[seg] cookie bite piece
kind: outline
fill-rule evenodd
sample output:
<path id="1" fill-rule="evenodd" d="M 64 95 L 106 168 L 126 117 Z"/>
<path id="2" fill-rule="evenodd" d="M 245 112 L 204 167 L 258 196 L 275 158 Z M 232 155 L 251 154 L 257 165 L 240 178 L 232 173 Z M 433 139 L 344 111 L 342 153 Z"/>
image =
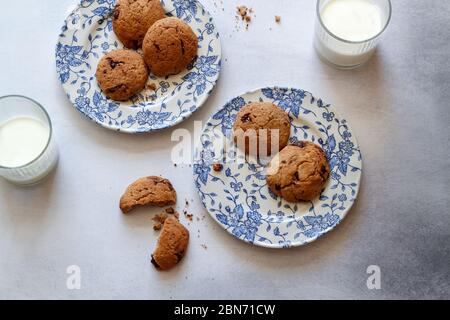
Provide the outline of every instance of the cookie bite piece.
<path id="1" fill-rule="evenodd" d="M 286 112 L 274 104 L 269 102 L 256 102 L 247 104 L 237 114 L 233 129 L 234 141 L 240 149 L 244 149 L 245 153 L 254 155 L 267 156 L 272 154 L 272 150 L 276 153 L 287 145 L 289 139 L 291 127 L 289 116 Z"/>
<path id="2" fill-rule="evenodd" d="M 167 17 L 156 22 L 150 27 L 144 39 L 143 44 L 144 59 L 153 74 L 157 76 L 162 77 L 177 74 L 184 70 L 188 65 L 197 55 L 198 44 L 198 40 L 196 35 L 189 25 L 177 18 L 173 17 Z"/>
<path id="3" fill-rule="evenodd" d="M 158 270 L 168 270 L 172 268 L 180 262 L 186 252 L 189 240 L 189 231 L 181 224 L 177 218 L 173 216 L 170 216 L 165 219 L 163 227 L 155 250 L 151 256 L 151 262 Z"/>
<path id="4" fill-rule="evenodd" d="M 268 167 L 266 179 L 269 187 L 272 192 L 290 202 L 309 201 L 319 196 L 329 176 L 330 168 L 325 153 L 320 146 L 308 141 L 301 141 L 296 144 L 290 145 L 281 150 L 272 160 Z"/>
<path id="5" fill-rule="evenodd" d="M 113 15 L 113 29 L 115 33 L 124 46 L 130 49 L 137 49 L 141 48 L 144 37 L 149 28 L 157 21 L 165 17 L 165 12 L 161 5 L 160 0 L 117 0 Z"/>
<path id="6" fill-rule="evenodd" d="M 171 183 L 168 179 L 163 178 L 156 176 L 148 176 L 137 180 L 128 186 L 121 198 L 119 206 L 123 213 L 128 213 L 136 207 L 145 205 L 162 207 L 176 204 L 176 192 Z"/>
<path id="7" fill-rule="evenodd" d="M 99 86 L 103 92 L 108 98 L 119 101 L 124 101 L 138 93 L 144 88 L 148 78 L 148 70 L 142 56 L 136 52 L 129 50 L 115 50 L 105 55 L 98 64 L 96 72 L 96 76 Z"/>

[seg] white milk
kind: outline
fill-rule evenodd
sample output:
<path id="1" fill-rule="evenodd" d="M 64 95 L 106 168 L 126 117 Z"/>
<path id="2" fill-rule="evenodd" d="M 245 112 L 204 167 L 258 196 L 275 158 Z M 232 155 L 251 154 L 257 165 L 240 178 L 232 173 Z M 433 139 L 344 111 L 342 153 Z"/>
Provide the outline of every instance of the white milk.
<path id="1" fill-rule="evenodd" d="M 27 164 L 36 159 L 42 152 L 45 148 L 48 142 L 50 132 L 48 127 L 47 127 L 39 121 L 28 117 L 19 117 L 10 120 L 0 125 L 0 166 L 7 167 L 19 167 Z"/>
<path id="2" fill-rule="evenodd" d="M 320 13 L 323 23 L 330 32 L 342 39 L 350 41 L 365 41 L 375 36 L 380 32 L 382 28 L 381 13 L 379 7 L 374 4 L 369 0 L 332 0 L 324 6 Z"/>
<path id="3" fill-rule="evenodd" d="M 376 41 L 364 42 L 376 36 L 382 31 L 383 25 L 383 14 L 381 9 L 372 0 L 329 0 L 320 10 L 320 16 L 323 24 L 334 36 L 347 41 L 364 43 L 350 43 L 336 39 L 328 34 L 320 25 L 317 26 L 315 44 L 317 50 L 322 57 L 331 62 L 337 65 L 345 67 L 356 66 L 366 61 L 374 51 L 376 45 Z"/>

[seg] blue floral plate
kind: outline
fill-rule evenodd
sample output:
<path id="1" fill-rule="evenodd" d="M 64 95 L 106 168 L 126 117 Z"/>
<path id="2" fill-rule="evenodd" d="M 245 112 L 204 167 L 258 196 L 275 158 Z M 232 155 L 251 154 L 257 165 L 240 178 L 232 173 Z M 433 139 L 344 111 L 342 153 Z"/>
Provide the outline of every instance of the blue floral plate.
<path id="1" fill-rule="evenodd" d="M 346 121 L 338 115 L 334 108 L 304 90 L 274 87 L 261 89 L 244 94 L 233 99 L 211 117 L 202 132 L 200 144 L 196 149 L 194 163 L 194 180 L 202 201 L 209 213 L 220 225 L 237 238 L 256 245 L 273 248 L 282 248 L 302 245 L 311 242 L 336 227 L 351 208 L 358 194 L 362 166 L 361 155 L 357 142 Z M 233 145 L 232 128 L 237 113 L 244 104 L 256 101 L 266 101 L 275 103 L 286 111 L 291 118 L 292 128 L 290 141 L 309 140 L 321 145 L 327 155 L 331 170 L 330 177 L 321 196 L 313 201 L 300 203 L 289 203 L 270 192 L 265 179 L 265 166 L 256 161 L 236 161 L 244 156 L 234 147 L 234 153 L 223 147 Z M 223 170 L 219 172 L 213 171 L 212 164 L 218 162 L 223 163 Z"/>
<path id="2" fill-rule="evenodd" d="M 150 75 L 149 82 L 157 85 L 156 91 L 146 89 L 126 102 L 118 102 L 107 99 L 100 90 L 95 75 L 96 68 L 100 58 L 106 53 L 115 49 L 124 48 L 114 33 L 112 27 L 112 14 L 116 0 L 82 0 L 65 21 L 56 49 L 56 65 L 59 78 L 68 97 L 77 109 L 90 119 L 107 128 L 128 133 L 142 133 L 174 126 L 184 120 L 199 108 L 206 100 L 218 80 L 221 64 L 221 46 L 217 29 L 211 16 L 197 0 L 161 0 L 167 15 L 176 16 L 188 23 L 198 36 L 199 41 L 198 58 L 183 73 L 165 78 L 160 78 Z"/>

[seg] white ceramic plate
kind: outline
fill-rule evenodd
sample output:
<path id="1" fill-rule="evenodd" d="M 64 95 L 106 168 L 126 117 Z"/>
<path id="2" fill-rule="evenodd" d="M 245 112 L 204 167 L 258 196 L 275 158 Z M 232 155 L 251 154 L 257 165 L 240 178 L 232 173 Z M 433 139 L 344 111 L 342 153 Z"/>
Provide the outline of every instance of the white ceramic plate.
<path id="1" fill-rule="evenodd" d="M 237 238 L 259 246 L 281 248 L 301 245 L 311 242 L 336 227 L 349 211 L 358 194 L 362 166 L 361 155 L 356 139 L 345 120 L 339 116 L 334 107 L 313 96 L 304 90 L 274 87 L 261 89 L 244 94 L 231 100 L 210 119 L 205 127 L 195 154 L 194 173 L 195 184 L 204 205 L 212 217 L 225 229 Z M 289 203 L 270 192 L 265 179 L 265 166 L 255 163 L 232 161 L 223 161 L 224 153 L 221 147 L 232 144 L 232 127 L 237 113 L 245 103 L 263 101 L 273 102 L 288 112 L 291 119 L 292 128 L 290 141 L 309 140 L 321 145 L 327 155 L 331 170 L 330 177 L 321 196 L 313 201 L 298 203 Z M 222 172 L 217 172 L 212 169 L 212 163 L 223 162 L 224 166 Z M 239 151 L 230 157 L 240 159 Z"/>
<path id="2" fill-rule="evenodd" d="M 124 48 L 112 30 L 112 15 L 116 0 L 82 0 L 65 21 L 56 49 L 56 65 L 60 81 L 70 100 L 76 108 L 90 119 L 107 128 L 128 133 L 142 133 L 174 126 L 188 117 L 204 103 L 215 85 L 219 75 L 221 63 L 221 46 L 217 29 L 211 16 L 197 0 L 165 0 L 161 1 L 167 14 L 175 16 L 187 22 L 198 36 L 199 41 L 198 58 L 187 70 L 177 75 L 166 78 L 158 78 L 151 74 L 149 82 L 157 85 L 157 92 L 146 89 L 126 102 L 118 102 L 105 98 L 98 85 L 94 74 L 99 60 L 106 52 Z"/>

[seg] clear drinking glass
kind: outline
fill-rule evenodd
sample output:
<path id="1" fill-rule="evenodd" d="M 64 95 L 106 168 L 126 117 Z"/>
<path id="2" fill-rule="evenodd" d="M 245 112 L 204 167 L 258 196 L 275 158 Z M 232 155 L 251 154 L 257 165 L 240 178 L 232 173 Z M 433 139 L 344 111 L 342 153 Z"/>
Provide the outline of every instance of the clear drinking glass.
<path id="1" fill-rule="evenodd" d="M 370 0 L 371 3 L 378 7 L 381 15 L 381 29 L 378 34 L 370 38 L 359 41 L 352 41 L 341 38 L 332 33 L 325 25 L 322 19 L 321 13 L 323 8 L 332 0 L 317 0 L 314 45 L 319 56 L 325 61 L 336 67 L 345 69 L 350 68 L 355 68 L 367 62 L 374 52 L 381 34 L 385 31 L 390 21 L 392 12 L 392 8 L 390 0 Z"/>
<path id="2" fill-rule="evenodd" d="M 30 119 L 38 121 L 48 130 L 48 139 L 46 144 L 38 156 L 24 164 L 16 167 L 3 166 L 0 162 L 0 175 L 9 181 L 19 185 L 32 185 L 38 183 L 49 174 L 56 165 L 58 160 L 58 149 L 53 136 L 53 131 L 51 121 L 49 116 L 45 109 L 37 102 L 29 98 L 22 96 L 5 96 L 0 98 L 0 127 L 17 119 Z M 5 151 L 0 149 L 0 153 Z"/>

